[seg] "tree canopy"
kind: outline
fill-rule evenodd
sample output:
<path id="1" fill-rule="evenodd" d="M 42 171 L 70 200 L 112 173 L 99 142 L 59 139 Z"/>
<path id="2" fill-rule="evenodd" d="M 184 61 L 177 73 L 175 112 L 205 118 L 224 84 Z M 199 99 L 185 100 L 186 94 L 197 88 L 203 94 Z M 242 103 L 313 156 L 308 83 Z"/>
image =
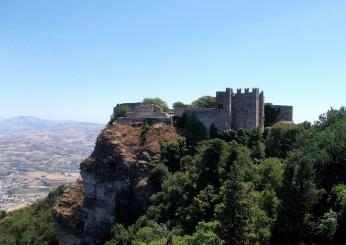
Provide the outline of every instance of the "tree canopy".
<path id="1" fill-rule="evenodd" d="M 193 107 L 200 108 L 214 108 L 216 104 L 216 97 L 210 96 L 203 96 L 199 98 L 191 103 L 192 108 Z"/>
<path id="2" fill-rule="evenodd" d="M 159 106 L 164 112 L 169 112 L 169 108 L 167 102 L 161 99 L 162 98 L 147 98 L 143 99 L 143 103 L 146 104 L 151 104 Z"/>

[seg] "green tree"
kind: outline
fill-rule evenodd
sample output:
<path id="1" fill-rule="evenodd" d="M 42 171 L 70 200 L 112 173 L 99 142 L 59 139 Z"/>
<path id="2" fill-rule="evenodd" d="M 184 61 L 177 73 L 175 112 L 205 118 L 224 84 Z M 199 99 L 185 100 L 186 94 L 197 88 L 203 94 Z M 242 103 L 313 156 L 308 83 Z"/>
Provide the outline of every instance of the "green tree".
<path id="1" fill-rule="evenodd" d="M 173 105 L 173 108 L 176 109 L 181 108 L 185 108 L 189 106 L 189 105 L 182 103 L 184 102 L 177 101 L 179 102 L 175 102 Z"/>
<path id="2" fill-rule="evenodd" d="M 320 223 L 319 228 L 323 236 L 324 240 L 325 243 L 330 242 L 328 243 L 332 242 L 337 229 L 337 213 L 332 210 L 330 210 L 326 213 L 325 213 L 321 219 Z"/>
<path id="3" fill-rule="evenodd" d="M 229 154 L 229 150 L 230 148 L 228 144 L 222 140 L 218 139 L 212 139 L 214 140 L 205 141 L 199 144 L 199 147 L 197 148 L 196 163 L 198 178 L 198 185 L 199 189 L 203 189 L 209 184 L 213 185 L 214 187 L 219 188 L 221 184 L 221 178 L 220 174 L 222 171 L 220 168 L 224 166 L 226 161 Z"/>
<path id="4" fill-rule="evenodd" d="M 341 183 L 346 183 L 346 140 L 345 142 L 346 134 L 346 115 L 345 108 L 341 108 L 340 110 L 329 110 L 326 114 L 321 116 L 319 121 L 317 121 L 309 130 L 304 130 L 297 138 L 295 145 L 295 154 L 299 154 L 302 157 L 310 159 L 314 164 L 316 172 L 316 179 L 318 186 L 322 187 L 329 192 L 334 185 Z"/>
<path id="5" fill-rule="evenodd" d="M 175 172 L 179 170 L 180 168 L 180 162 L 183 157 L 187 154 L 187 148 L 186 139 L 182 137 L 174 141 L 165 142 L 161 144 L 161 160 L 168 168 L 170 172 Z"/>
<path id="6" fill-rule="evenodd" d="M 159 106 L 164 112 L 169 112 L 169 108 L 167 102 L 161 99 L 162 98 L 147 98 L 143 99 L 143 103 L 146 104 L 151 104 Z"/>
<path id="7" fill-rule="evenodd" d="M 201 141 L 207 139 L 208 135 L 207 129 L 202 122 L 201 123 L 195 114 L 194 114 L 190 116 L 183 114 L 183 116 L 176 119 L 176 126 L 182 130 L 186 138 L 187 144 L 191 146 L 195 146 Z"/>
<path id="8" fill-rule="evenodd" d="M 177 172 L 166 179 L 162 185 L 162 191 L 159 192 L 151 196 L 152 205 L 149 207 L 148 212 L 149 217 L 153 219 L 159 223 L 165 223 L 171 228 L 179 225 L 183 229 L 187 231 L 194 230 L 194 227 L 186 222 L 187 212 L 187 208 L 191 203 L 193 198 L 196 193 L 196 177 L 192 173 L 182 172 Z"/>
<path id="9" fill-rule="evenodd" d="M 216 221 L 212 222 L 208 223 L 204 222 L 200 222 L 197 227 L 196 231 L 193 235 L 184 237 L 184 240 L 185 244 L 192 245 L 221 245 L 222 243 L 221 239 L 220 239 L 216 233 L 216 230 L 219 229 L 220 224 Z"/>
<path id="10" fill-rule="evenodd" d="M 260 208 L 264 211 L 270 220 L 270 223 L 274 223 L 277 217 L 277 209 L 280 203 L 278 196 L 278 194 L 281 188 L 283 179 L 284 166 L 283 162 L 279 159 L 275 158 L 267 158 L 269 159 L 262 160 L 257 167 L 257 178 L 255 182 L 255 187 L 259 195 L 258 200 Z"/>
<path id="11" fill-rule="evenodd" d="M 256 185 L 256 189 L 262 191 L 266 189 L 271 190 L 271 189 L 275 191 L 275 192 L 279 192 L 280 189 L 282 184 L 283 178 L 284 169 L 284 165 L 281 159 L 275 158 L 268 158 L 266 159 L 261 161 L 259 165 L 257 167 L 257 171 L 259 178 Z"/>
<path id="12" fill-rule="evenodd" d="M 311 236 L 313 232 L 313 227 L 316 226 L 312 218 L 313 216 L 313 208 L 318 202 L 321 196 L 321 192 L 317 189 L 314 181 L 315 177 L 313 165 L 308 159 L 302 159 L 298 160 L 293 157 L 289 162 L 285 170 L 283 184 L 280 196 L 282 201 L 279 212 L 278 218 L 273 230 L 272 237 L 272 243 L 277 244 L 299 244 L 303 242 L 311 243 Z"/>
<path id="13" fill-rule="evenodd" d="M 323 114 L 320 116 L 318 121 L 316 123 L 315 121 L 315 126 L 319 128 L 320 129 L 324 129 L 336 124 L 341 121 L 345 121 L 346 119 L 346 109 L 344 106 L 339 109 L 339 110 L 331 108 L 331 109 L 326 112 L 328 113 Z"/>
<path id="14" fill-rule="evenodd" d="M 214 212 L 215 206 L 218 200 L 218 196 L 216 191 L 214 187 L 212 185 L 208 185 L 196 195 L 192 198 L 192 200 L 190 204 L 186 209 L 186 213 L 185 222 L 191 226 L 191 228 L 194 228 L 199 222 L 203 221 L 207 221 L 207 222 L 211 221 L 214 215 Z"/>
<path id="15" fill-rule="evenodd" d="M 149 175 L 149 183 L 155 193 L 162 190 L 162 185 L 165 179 L 169 176 L 169 172 L 167 166 L 165 166 L 165 165 L 161 163 L 156 165 L 155 166 L 150 172 Z"/>
<path id="16" fill-rule="evenodd" d="M 293 149 L 294 144 L 296 141 L 298 133 L 299 133 L 305 129 L 300 125 L 286 125 L 278 124 L 269 129 L 266 139 L 266 150 L 267 156 L 271 157 L 286 158 L 287 155 L 289 151 Z"/>
<path id="17" fill-rule="evenodd" d="M 345 233 L 346 225 L 346 187 L 344 184 L 340 184 L 333 187 L 331 191 L 329 199 L 330 199 L 332 210 L 328 211 L 330 212 L 324 215 L 328 217 L 323 217 L 321 224 L 322 231 L 324 235 L 326 235 L 329 240 L 332 235 L 335 235 L 333 240 L 334 244 L 346 244 L 346 237 Z M 337 217 L 337 221 L 336 228 L 334 225 L 334 210 Z"/>
<path id="18" fill-rule="evenodd" d="M 192 108 L 193 107 L 200 108 L 214 108 L 216 104 L 216 97 L 210 96 L 203 96 L 199 98 L 191 103 Z"/>
<path id="19" fill-rule="evenodd" d="M 233 164 L 230 173 L 229 180 L 225 182 L 223 194 L 223 200 L 221 204 L 218 208 L 218 217 L 220 221 L 221 226 L 220 231 L 220 235 L 223 240 L 225 244 L 230 244 L 235 245 L 239 244 L 243 245 L 246 244 L 250 244 L 253 225 L 253 204 L 251 199 L 250 188 L 247 184 L 242 181 L 242 179 L 239 167 L 237 164 Z"/>
<path id="20" fill-rule="evenodd" d="M 121 224 L 117 224 L 113 226 L 112 231 L 112 238 L 111 240 L 106 242 L 105 245 L 126 245 L 130 244 L 131 239 L 132 239 L 130 234 L 126 228 Z"/>

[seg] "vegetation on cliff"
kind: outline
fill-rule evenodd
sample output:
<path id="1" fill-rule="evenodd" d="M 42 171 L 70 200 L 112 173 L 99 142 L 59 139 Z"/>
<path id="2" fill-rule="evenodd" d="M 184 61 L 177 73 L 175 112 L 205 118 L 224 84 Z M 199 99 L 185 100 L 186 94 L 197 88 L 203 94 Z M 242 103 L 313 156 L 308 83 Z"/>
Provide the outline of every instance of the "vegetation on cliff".
<path id="1" fill-rule="evenodd" d="M 213 139 L 201 140 L 197 145 L 180 140 L 162 145 L 161 160 L 153 170 L 151 175 L 156 191 L 151 197 L 151 206 L 136 223 L 129 226 L 119 223 L 113 227 L 113 238 L 105 244 L 314 244 L 346 244 L 346 238 L 344 232 L 346 225 L 346 109 L 342 108 L 338 110 L 330 110 L 312 125 L 305 123 L 297 125 L 277 125 L 267 129 L 263 134 L 257 130 L 249 131 L 230 131 L 214 133 Z M 184 132 L 192 133 L 184 128 Z"/>
<path id="2" fill-rule="evenodd" d="M 54 228 L 54 223 L 52 215 L 52 210 L 59 198 L 63 193 L 64 188 L 60 187 L 48 195 L 45 199 L 27 207 L 26 208 L 20 209 L 4 215 L 0 217 L 0 244 L 4 245 L 23 244 L 35 244 L 39 245 L 50 244 L 57 244 Z"/>

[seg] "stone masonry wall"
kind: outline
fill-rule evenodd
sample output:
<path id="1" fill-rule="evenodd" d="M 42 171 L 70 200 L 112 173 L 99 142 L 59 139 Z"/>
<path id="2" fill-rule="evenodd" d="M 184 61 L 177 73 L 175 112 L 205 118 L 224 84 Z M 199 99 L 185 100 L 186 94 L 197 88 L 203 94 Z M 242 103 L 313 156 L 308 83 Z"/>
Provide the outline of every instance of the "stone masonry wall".
<path id="1" fill-rule="evenodd" d="M 213 123 L 216 124 L 216 119 L 215 121 L 216 115 L 216 109 L 214 108 L 204 108 L 198 109 L 200 108 L 196 108 L 192 109 L 189 109 L 185 111 L 186 115 L 189 116 L 196 115 L 198 119 L 202 122 L 207 129 L 208 130 Z M 219 127 L 219 125 L 216 125 L 214 126 Z"/>

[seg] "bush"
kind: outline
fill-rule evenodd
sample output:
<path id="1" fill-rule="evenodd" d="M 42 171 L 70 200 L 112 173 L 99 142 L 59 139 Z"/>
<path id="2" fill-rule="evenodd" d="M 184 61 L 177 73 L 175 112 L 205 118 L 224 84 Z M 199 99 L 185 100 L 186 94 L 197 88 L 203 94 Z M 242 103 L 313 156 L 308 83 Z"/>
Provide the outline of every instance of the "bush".
<path id="1" fill-rule="evenodd" d="M 144 127 L 143 125 L 142 131 L 140 135 L 140 141 L 141 145 L 144 145 L 146 143 L 149 131 L 150 131 L 151 125 L 147 122 L 145 122 Z"/>
<path id="2" fill-rule="evenodd" d="M 162 190 L 162 184 L 164 180 L 168 177 L 169 173 L 168 169 L 164 164 L 160 163 L 161 164 L 158 164 L 150 171 L 149 176 L 149 183 L 155 193 Z"/>
<path id="3" fill-rule="evenodd" d="M 161 144 L 161 160 L 168 168 L 170 172 L 175 172 L 179 170 L 180 170 L 180 162 L 183 157 L 187 154 L 187 150 L 186 139 L 184 138 L 179 138 L 179 139 L 175 141 L 165 142 Z"/>

